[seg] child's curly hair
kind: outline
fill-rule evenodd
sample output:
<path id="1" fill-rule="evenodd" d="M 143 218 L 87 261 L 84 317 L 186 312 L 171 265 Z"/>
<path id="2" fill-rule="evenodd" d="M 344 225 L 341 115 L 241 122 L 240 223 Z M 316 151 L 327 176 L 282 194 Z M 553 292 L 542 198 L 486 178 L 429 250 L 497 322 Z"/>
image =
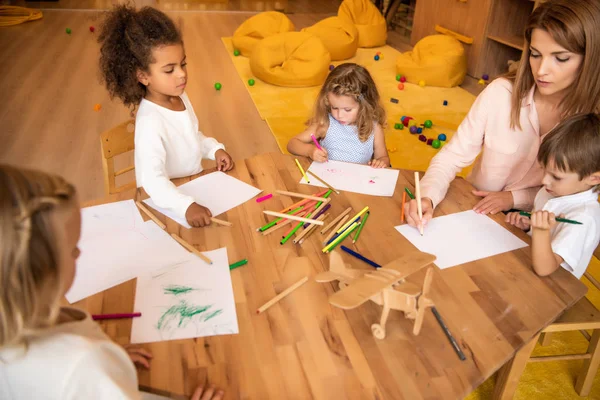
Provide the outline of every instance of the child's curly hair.
<path id="1" fill-rule="evenodd" d="M 386 125 L 386 114 L 384 109 L 380 102 L 380 97 L 375 83 L 367 69 L 360 65 L 352 63 L 345 63 L 339 65 L 331 71 L 321 89 L 316 100 L 313 117 L 307 123 L 308 125 L 317 124 L 318 130 L 323 129 L 329 122 L 330 105 L 326 94 L 331 93 L 337 95 L 349 96 L 355 99 L 359 104 L 359 110 L 356 122 L 359 138 L 362 142 L 366 141 L 373 131 L 374 124 L 379 123 L 384 129 Z"/>
<path id="2" fill-rule="evenodd" d="M 108 12 L 102 24 L 98 40 L 101 45 L 100 54 L 100 69 L 103 80 L 111 96 L 120 98 L 127 107 L 134 109 L 146 94 L 146 87 L 139 82 L 137 76 L 138 71 L 148 72 L 149 65 L 153 62 L 152 55 L 152 50 L 160 46 L 183 43 L 181 35 L 174 23 L 167 15 L 160 11 L 150 7 L 145 7 L 137 11 L 132 5 L 118 5 L 112 10 Z"/>

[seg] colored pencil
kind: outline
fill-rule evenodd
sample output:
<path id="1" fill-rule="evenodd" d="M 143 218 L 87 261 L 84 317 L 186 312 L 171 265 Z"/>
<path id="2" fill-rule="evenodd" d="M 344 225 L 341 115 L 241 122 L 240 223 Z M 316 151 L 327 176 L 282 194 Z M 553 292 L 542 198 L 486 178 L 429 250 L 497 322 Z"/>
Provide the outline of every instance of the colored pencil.
<path id="1" fill-rule="evenodd" d="M 196 255 L 204 261 L 209 264 L 212 264 L 212 260 L 204 255 L 198 250 L 175 233 L 171 233 L 171 236 L 180 244 L 189 251 Z"/>
<path id="2" fill-rule="evenodd" d="M 311 134 L 311 137 L 315 145 L 319 150 L 323 150 L 323 149 L 319 143 L 318 142 L 314 134 Z"/>
<path id="3" fill-rule="evenodd" d="M 333 190 L 336 194 L 340 194 L 340 192 L 334 188 L 328 183 L 326 182 L 321 178 L 310 170 L 306 171 L 331 190 Z"/>
<path id="4" fill-rule="evenodd" d="M 298 239 L 298 244 L 302 245 L 303 242 L 311 235 L 318 230 L 315 228 L 318 226 L 314 225 L 311 225 L 303 232 L 307 232 L 306 233 L 299 241 Z M 319 218 L 323 217 L 322 220 L 326 220 L 329 216 L 331 214 L 327 213 L 325 214 L 324 214 L 320 217 Z"/>
<path id="5" fill-rule="evenodd" d="M 401 213 L 401 223 L 405 222 L 404 221 L 404 209 L 406 202 L 406 192 L 403 192 L 402 200 Z"/>
<path id="6" fill-rule="evenodd" d="M 381 268 L 381 265 L 380 265 L 369 259 L 354 251 L 343 245 L 342 244 L 341 249 L 355 257 L 359 259 L 376 268 Z"/>
<path id="7" fill-rule="evenodd" d="M 279 194 L 286 195 L 291 197 L 295 197 L 319 201 L 323 201 L 325 197 L 321 197 L 313 195 L 308 195 L 300 193 L 287 191 L 279 190 L 275 191 Z M 329 189 L 325 189 L 322 193 L 325 194 L 328 190 Z"/>
<path id="8" fill-rule="evenodd" d="M 280 221 L 284 220 L 284 218 L 278 218 L 257 229 L 257 231 L 259 231 L 263 232 L 268 229 L 275 225 Z M 303 208 L 301 207 L 299 207 L 294 210 L 286 212 L 292 215 L 298 212 Z"/>
<path id="9" fill-rule="evenodd" d="M 98 314 L 92 315 L 92 319 L 95 320 L 116 319 L 132 318 L 136 317 L 140 317 L 142 314 L 139 312 L 135 313 L 128 313 L 106 314 Z"/>
<path id="10" fill-rule="evenodd" d="M 244 259 L 229 265 L 229 269 L 232 270 L 239 267 L 244 265 L 248 263 L 248 260 L 246 259 Z"/>
<path id="11" fill-rule="evenodd" d="M 415 197 L 409 189 L 405 187 L 405 191 L 408 195 L 410 198 L 411 199 L 415 199 Z"/>
<path id="12" fill-rule="evenodd" d="M 367 211 L 365 214 L 364 218 L 357 231 L 353 240 L 353 243 L 356 243 L 363 228 L 370 214 L 370 211 Z"/>
<path id="13" fill-rule="evenodd" d="M 327 243 L 328 244 L 329 244 L 337 239 L 337 238 L 345 233 L 354 222 L 359 223 L 361 219 L 361 217 L 358 217 L 353 220 L 354 221 L 351 220 L 346 223 L 346 224 L 350 223 L 350 225 L 340 232 L 338 233 L 336 232 L 333 236 Z"/>
<path id="14" fill-rule="evenodd" d="M 162 229 L 166 229 L 166 225 L 162 222 L 139 201 L 136 201 L 136 205 L 153 221 Z"/>
<path id="15" fill-rule="evenodd" d="M 233 224 L 230 222 L 219 219 L 212 217 L 211 216 L 211 221 L 219 225 L 221 225 L 231 227 Z"/>
<path id="16" fill-rule="evenodd" d="M 257 315 L 263 312 L 282 299 L 288 295 L 302 285 L 308 281 L 308 276 L 301 279 L 288 288 L 283 291 L 272 299 L 270 300 L 262 306 L 257 309 Z"/>
<path id="17" fill-rule="evenodd" d="M 329 230 L 337 224 L 342 218 L 348 214 L 349 214 L 352 209 L 351 207 L 348 207 L 346 210 L 339 215 L 328 225 L 321 230 L 320 233 L 323 234 Z"/>
<path id="18" fill-rule="evenodd" d="M 324 244 L 328 244 L 331 239 L 335 234 L 336 236 L 336 231 L 339 227 L 343 226 L 348 219 L 349 219 L 349 215 L 344 215 L 340 221 L 339 220 L 338 224 L 330 233 L 326 238 L 323 243 Z"/>
<path id="19" fill-rule="evenodd" d="M 458 344 L 452 335 L 450 331 L 444 322 L 441 316 L 435 307 L 431 307 L 432 311 L 441 327 L 461 361 L 466 360 L 466 357 Z"/>
<path id="20" fill-rule="evenodd" d="M 309 233 L 315 229 L 316 229 L 316 225 L 310 225 L 307 229 L 303 230 L 295 239 L 294 237 L 293 243 L 296 244 L 301 242 L 303 238 L 305 238 Z M 322 221 L 327 217 L 327 214 L 322 214 L 317 218 L 315 219 Z"/>
<path id="21" fill-rule="evenodd" d="M 331 194 L 332 190 L 328 190 L 323 197 L 328 199 Z M 321 205 L 322 201 L 319 201 L 316 206 L 317 208 Z"/>
<path id="22" fill-rule="evenodd" d="M 309 199 L 303 199 L 280 211 L 280 212 L 284 213 L 294 208 L 307 203 L 311 200 Z M 322 191 L 314 194 L 314 196 L 319 197 L 325 194 L 328 190 L 326 189 Z"/>
<path id="23" fill-rule="evenodd" d="M 323 247 L 322 252 L 327 253 L 332 250 L 339 244 L 357 228 L 360 224 L 359 222 L 354 222 L 347 230 L 324 248 Z"/>
<path id="24" fill-rule="evenodd" d="M 262 202 L 269 199 L 273 197 L 273 195 L 272 194 L 268 194 L 266 195 L 256 199 L 256 202 Z"/>
<path id="25" fill-rule="evenodd" d="M 263 236 L 265 236 L 286 226 L 291 223 L 292 223 L 292 220 L 286 219 L 287 220 L 282 219 L 281 222 L 261 232 Z"/>
<path id="26" fill-rule="evenodd" d="M 299 169 L 307 183 L 310 183 L 306 174 L 304 170 L 298 160 L 299 159 L 295 159 L 295 161 Z"/>
<path id="27" fill-rule="evenodd" d="M 331 206 L 331 204 L 327 204 L 325 205 L 319 209 L 315 210 L 315 213 L 313 217 L 310 218 L 316 219 L 322 214 L 328 210 Z M 304 224 L 304 229 L 308 228 L 309 224 L 307 223 L 308 224 Z"/>
<path id="28" fill-rule="evenodd" d="M 351 224 L 355 221 L 357 217 L 359 217 L 366 212 L 366 211 L 370 208 L 367 206 L 362 209 L 362 210 L 349 220 L 349 222 L 348 222 L 335 232 L 337 233 L 341 233 L 344 230 Z"/>
<path id="29" fill-rule="evenodd" d="M 267 210 L 264 210 L 263 213 L 273 216 L 280 217 L 287 219 L 295 220 L 296 221 L 307 222 L 312 224 L 323 225 L 323 222 L 313 220 L 292 215 L 284 214 Z"/>
<path id="30" fill-rule="evenodd" d="M 415 172 L 414 174 L 415 180 L 415 187 L 417 206 L 419 221 L 419 231 L 421 236 L 423 236 L 424 232 L 423 233 L 422 214 L 422 208 L 420 190 L 419 176 L 419 172 Z"/>
<path id="31" fill-rule="evenodd" d="M 557 222 L 567 223 L 572 224 L 577 224 L 582 225 L 584 224 L 578 221 L 561 218 L 557 218 L 559 217 L 555 218 Z M 530 217 L 531 217 L 531 213 L 520 211 L 519 214 L 523 216 Z"/>

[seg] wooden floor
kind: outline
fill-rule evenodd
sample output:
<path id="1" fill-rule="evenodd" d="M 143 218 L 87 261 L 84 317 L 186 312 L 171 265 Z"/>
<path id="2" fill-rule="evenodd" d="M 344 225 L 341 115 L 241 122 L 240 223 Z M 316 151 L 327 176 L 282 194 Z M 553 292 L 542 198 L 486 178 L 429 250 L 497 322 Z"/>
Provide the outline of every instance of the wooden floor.
<path id="1" fill-rule="evenodd" d="M 117 101 L 111 101 L 99 79 L 96 34 L 89 31 L 89 26 L 98 26 L 102 11 L 92 10 L 44 10 L 43 20 L 0 29 L 0 52 L 3 56 L 0 65 L 0 162 L 35 168 L 61 174 L 77 186 L 82 201 L 98 198 L 104 195 L 99 143 L 99 134 L 129 117 L 129 111 Z M 170 14 L 182 28 L 188 59 L 189 80 L 187 90 L 204 133 L 224 143 L 235 161 L 266 152 L 277 151 L 277 145 L 266 124 L 260 117 L 243 83 L 238 76 L 221 41 L 221 37 L 232 35 L 237 26 L 252 14 L 239 12 L 174 12 Z M 311 25 L 331 14 L 292 14 L 291 18 L 298 29 Z M 410 49 L 400 35 L 390 32 L 388 43 L 402 51 Z M 217 93 L 212 86 L 218 81 L 222 83 L 223 89 Z M 85 2 L 107 5 L 109 1 L 81 0 Z M 96 103 L 103 107 L 99 112 L 94 111 Z M 65 31 L 66 27 L 73 31 L 69 36 Z M 319 2 L 304 0 L 312 5 Z"/>

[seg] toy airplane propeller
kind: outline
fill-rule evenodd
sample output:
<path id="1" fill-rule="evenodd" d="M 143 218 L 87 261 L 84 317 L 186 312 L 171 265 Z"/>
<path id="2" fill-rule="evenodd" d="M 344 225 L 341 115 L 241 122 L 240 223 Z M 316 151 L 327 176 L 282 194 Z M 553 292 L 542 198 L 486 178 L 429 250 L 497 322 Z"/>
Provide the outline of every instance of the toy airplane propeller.
<path id="1" fill-rule="evenodd" d="M 414 319 L 413 334 L 418 335 L 422 327 L 425 310 L 435 305 L 428 295 L 433 275 L 433 268 L 428 269 L 422 288 L 405 281 L 406 277 L 433 263 L 437 258 L 433 255 L 417 251 L 405 255 L 373 271 L 352 269 L 346 266 L 340 254 L 333 250 L 330 254 L 330 270 L 316 275 L 315 280 L 322 283 L 338 280 L 340 290 L 329 298 L 330 304 L 345 310 L 356 308 L 369 300 L 383 306 L 380 322 L 372 325 L 371 329 L 375 338 L 381 339 L 385 338 L 385 325 L 391 309 L 403 311 L 406 318 Z"/>

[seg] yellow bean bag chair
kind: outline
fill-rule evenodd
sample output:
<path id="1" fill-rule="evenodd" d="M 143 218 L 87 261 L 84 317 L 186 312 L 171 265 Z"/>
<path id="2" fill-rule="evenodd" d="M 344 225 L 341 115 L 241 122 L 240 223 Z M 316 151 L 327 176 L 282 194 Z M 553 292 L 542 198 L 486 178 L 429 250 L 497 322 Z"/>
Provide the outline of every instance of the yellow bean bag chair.
<path id="1" fill-rule="evenodd" d="M 355 55 L 358 47 L 358 31 L 354 24 L 348 20 L 337 17 L 330 17 L 321 21 L 310 27 L 302 29 L 302 32 L 307 32 L 319 37 L 330 54 L 333 61 L 349 59 Z"/>
<path id="2" fill-rule="evenodd" d="M 463 45 L 456 39 L 452 37 L 444 35 L 431 35 L 420 40 L 415 46 L 412 51 L 406 52 L 398 56 L 396 64 L 397 73 L 405 76 L 407 81 L 416 84 L 423 80 L 427 86 L 447 87 L 448 88 L 460 85 L 463 81 L 466 75 L 467 69 L 467 61 Z"/>
<path id="3" fill-rule="evenodd" d="M 329 53 L 319 38 L 307 32 L 287 32 L 265 38 L 256 45 L 250 59 L 250 67 L 253 75 L 266 82 L 275 85 L 289 87 L 304 87 L 320 85 L 324 82 L 328 74 L 331 59 Z"/>
<path id="4" fill-rule="evenodd" d="M 255 45 L 264 38 L 276 34 L 284 32 L 294 31 L 295 28 L 291 20 L 283 13 L 272 11 L 261 13 L 251 17 L 241 24 L 234 33 L 232 40 L 234 48 L 240 51 L 242 55 L 249 57 L 251 54 Z"/>
<path id="5" fill-rule="evenodd" d="M 387 28 L 386 21 L 374 4 L 369 0 L 345 0 L 340 6 L 338 12 L 338 17 L 351 21 L 356 27 L 359 33 L 359 38 L 358 47 L 366 48 L 382 46 L 386 44 L 387 34 Z"/>

